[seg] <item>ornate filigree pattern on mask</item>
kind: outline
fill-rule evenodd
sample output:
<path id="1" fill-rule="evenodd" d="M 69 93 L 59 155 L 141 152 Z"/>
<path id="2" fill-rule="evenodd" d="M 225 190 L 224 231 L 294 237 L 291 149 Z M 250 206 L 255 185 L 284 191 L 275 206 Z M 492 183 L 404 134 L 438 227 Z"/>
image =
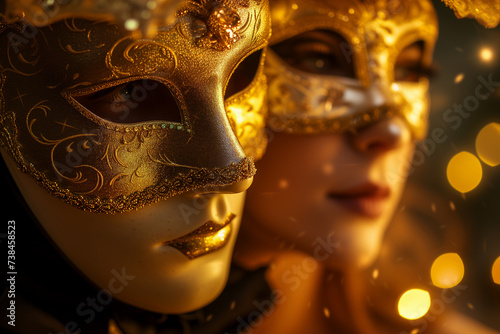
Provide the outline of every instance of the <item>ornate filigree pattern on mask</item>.
<path id="1" fill-rule="evenodd" d="M 437 35 L 437 21 L 432 3 L 425 1 L 393 1 L 381 0 L 359 1 L 295 1 L 293 4 L 283 0 L 277 0 L 272 6 L 273 30 L 272 45 L 308 31 L 317 30 L 330 30 L 341 35 L 346 41 L 342 48 L 347 61 L 354 64 L 356 79 L 331 76 L 313 75 L 288 66 L 277 55 L 270 51 L 266 63 L 266 72 L 269 82 L 269 109 L 268 126 L 277 131 L 285 131 L 295 133 L 310 133 L 341 132 L 366 126 L 385 117 L 400 115 L 407 121 L 416 138 L 423 138 L 427 130 L 427 117 L 429 109 L 428 94 L 428 79 L 423 79 L 415 83 L 402 83 L 394 81 L 394 68 L 397 56 L 405 47 L 420 41 L 424 42 L 422 65 L 429 66 L 432 62 L 432 54 Z M 385 101 L 374 104 L 374 100 Z"/>
<path id="2" fill-rule="evenodd" d="M 177 65 L 177 60 L 175 55 L 171 49 L 167 46 L 155 41 L 141 40 L 133 42 L 129 36 L 116 42 L 107 54 L 106 61 L 107 67 L 113 71 L 113 78 L 117 78 L 130 75 L 134 72 L 140 71 L 144 75 L 148 75 L 159 72 L 166 74 L 171 74 L 175 69 Z M 124 58 L 127 62 L 122 62 Z"/>
<path id="3" fill-rule="evenodd" d="M 500 0 L 485 1 L 483 0 L 442 0 L 447 6 L 454 10 L 455 14 L 458 18 L 471 18 L 476 19 L 479 23 L 488 28 L 495 28 L 500 22 Z"/>
<path id="4" fill-rule="evenodd" d="M 197 47 L 188 23 L 180 22 L 171 29 L 162 29 L 153 39 L 137 40 L 118 26 L 104 22 L 68 19 L 40 29 L 36 35 L 25 43 L 15 44 L 7 35 L 19 32 L 8 26 L 0 38 L 8 47 L 0 50 L 1 77 L 0 116 L 0 146 L 14 159 L 21 170 L 31 176 L 54 196 L 81 209 L 99 213 L 116 213 L 130 211 L 188 191 L 209 186 L 223 187 L 254 176 L 253 153 L 263 152 L 265 107 L 266 83 L 261 69 L 251 85 L 227 101 L 229 112 L 225 108 L 223 94 L 232 71 L 242 58 L 264 46 L 269 36 L 267 20 L 267 3 L 249 6 L 238 13 L 246 19 L 252 34 L 242 38 L 229 50 L 221 51 Z M 177 106 L 168 106 L 179 110 L 180 121 L 154 119 L 137 123 L 126 123 L 127 117 L 134 113 L 148 111 L 137 107 L 149 95 L 148 81 L 168 88 Z M 97 99 L 108 110 L 124 122 L 108 121 L 76 101 L 80 95 L 92 96 L 131 82 L 137 83 L 146 94 L 129 101 L 126 109 L 114 109 L 111 92 Z M 260 105 L 247 105 L 245 98 L 259 101 Z M 255 21 L 257 12 L 263 15 L 260 22 Z M 251 154 L 246 158 L 241 146 Z M 234 110 L 242 111 L 237 116 Z"/>

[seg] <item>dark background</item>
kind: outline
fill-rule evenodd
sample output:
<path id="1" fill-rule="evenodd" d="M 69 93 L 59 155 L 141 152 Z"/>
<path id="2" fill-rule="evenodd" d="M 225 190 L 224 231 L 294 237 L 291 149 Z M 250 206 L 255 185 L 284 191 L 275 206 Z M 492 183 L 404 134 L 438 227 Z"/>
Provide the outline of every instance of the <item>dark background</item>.
<path id="1" fill-rule="evenodd" d="M 496 258 L 500 256 L 500 166 L 491 167 L 483 163 L 483 179 L 476 189 L 463 195 L 451 187 L 446 176 L 446 167 L 451 158 L 461 151 L 467 151 L 476 155 L 475 138 L 482 128 L 492 122 L 500 123 L 500 87 L 485 101 L 481 101 L 479 106 L 456 130 L 452 128 L 453 123 L 446 122 L 443 118 L 443 112 L 457 103 L 463 103 L 467 96 L 474 95 L 479 82 L 477 77 L 481 76 L 487 79 L 491 73 L 495 82 L 500 82 L 500 28 L 487 29 L 471 19 L 457 19 L 452 10 L 439 1 L 433 0 L 438 11 L 440 34 L 435 53 L 435 62 L 438 72 L 431 83 L 431 105 L 430 130 L 441 127 L 449 138 L 443 144 L 436 144 L 435 150 L 416 171 L 411 177 L 411 181 L 421 182 L 445 200 L 454 201 L 458 210 L 465 209 L 471 214 L 464 220 L 468 245 L 466 254 L 461 254 L 465 267 L 465 275 L 463 283 L 470 287 L 461 298 L 457 300 L 457 307 L 471 316 L 500 330 L 500 286 L 493 283 L 491 272 L 491 267 Z M 493 60 L 488 63 L 481 60 L 479 54 L 482 47 L 489 47 L 494 53 Z M 464 77 L 460 83 L 455 83 L 456 76 L 462 73 Z"/>

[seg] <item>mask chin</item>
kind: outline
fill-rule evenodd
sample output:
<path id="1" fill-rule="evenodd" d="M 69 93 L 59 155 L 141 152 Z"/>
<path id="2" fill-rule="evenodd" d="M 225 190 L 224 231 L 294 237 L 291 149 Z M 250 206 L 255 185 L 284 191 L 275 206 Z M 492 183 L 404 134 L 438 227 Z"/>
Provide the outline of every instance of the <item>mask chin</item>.
<path id="1" fill-rule="evenodd" d="M 154 312 L 171 314 L 189 312 L 204 306 L 214 300 L 223 289 L 227 280 L 235 240 L 238 233 L 245 196 L 245 192 L 230 194 L 215 193 L 205 196 L 191 193 L 176 196 L 139 210 L 114 215 L 90 213 L 75 208 L 52 196 L 38 185 L 33 179 L 17 170 L 12 159 L 2 152 L 2 156 L 16 184 L 39 223 L 62 255 L 84 276 L 94 283 L 101 292 L 109 293 L 113 298 L 134 306 Z M 234 215 L 229 224 L 231 231 L 222 245 L 191 259 L 173 246 L 164 245 L 166 241 L 181 238 L 205 225 L 209 220 L 219 226 L 229 215 Z M 191 243 L 192 250 L 207 244 L 201 243 L 199 234 Z"/>

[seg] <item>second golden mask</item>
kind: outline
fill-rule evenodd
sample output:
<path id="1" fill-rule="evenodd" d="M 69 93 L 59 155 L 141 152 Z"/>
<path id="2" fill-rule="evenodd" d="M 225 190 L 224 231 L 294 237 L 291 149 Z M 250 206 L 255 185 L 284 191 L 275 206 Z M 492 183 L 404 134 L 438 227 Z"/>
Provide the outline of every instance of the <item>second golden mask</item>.
<path id="1" fill-rule="evenodd" d="M 322 133 L 341 132 L 369 125 L 383 118 L 399 114 L 407 121 L 416 139 L 422 139 L 426 133 L 429 108 L 428 93 L 428 79 L 422 78 L 413 82 L 398 81 L 393 74 L 397 56 L 404 49 L 414 43 L 422 43 L 423 54 L 421 64 L 425 67 L 431 65 L 434 46 L 437 36 L 437 19 L 431 3 L 426 1 L 390 1 L 382 0 L 360 1 L 315 1 L 311 2 L 278 0 L 271 3 L 272 7 L 273 34 L 270 44 L 274 45 L 305 32 L 316 30 L 324 30 L 333 32 L 341 36 L 345 41 L 341 44 L 339 57 L 345 57 L 347 66 L 353 66 L 353 76 L 349 77 L 308 73 L 292 67 L 273 52 L 269 50 L 267 72 L 270 89 L 270 106 L 268 124 L 273 130 L 294 133 Z"/>

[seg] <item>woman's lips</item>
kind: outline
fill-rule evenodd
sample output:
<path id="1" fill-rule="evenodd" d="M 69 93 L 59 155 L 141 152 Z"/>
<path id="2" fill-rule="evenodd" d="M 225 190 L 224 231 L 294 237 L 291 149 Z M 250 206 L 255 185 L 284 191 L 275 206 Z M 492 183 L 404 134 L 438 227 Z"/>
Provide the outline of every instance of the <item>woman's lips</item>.
<path id="1" fill-rule="evenodd" d="M 390 188 L 384 185 L 372 183 L 366 183 L 361 185 L 353 187 L 343 191 L 337 192 L 332 192 L 328 193 L 328 198 L 335 201 L 335 202 L 352 212 L 372 218 L 379 218 L 387 208 L 388 200 L 390 196 Z"/>
<path id="2" fill-rule="evenodd" d="M 234 214 L 230 213 L 223 223 L 217 223 L 213 221 L 209 221 L 197 229 L 185 235 L 175 239 L 163 242 L 163 245 L 171 246 L 177 249 L 190 259 L 193 259 L 215 251 L 223 247 L 228 243 L 231 233 L 231 221 L 235 218 Z"/>

